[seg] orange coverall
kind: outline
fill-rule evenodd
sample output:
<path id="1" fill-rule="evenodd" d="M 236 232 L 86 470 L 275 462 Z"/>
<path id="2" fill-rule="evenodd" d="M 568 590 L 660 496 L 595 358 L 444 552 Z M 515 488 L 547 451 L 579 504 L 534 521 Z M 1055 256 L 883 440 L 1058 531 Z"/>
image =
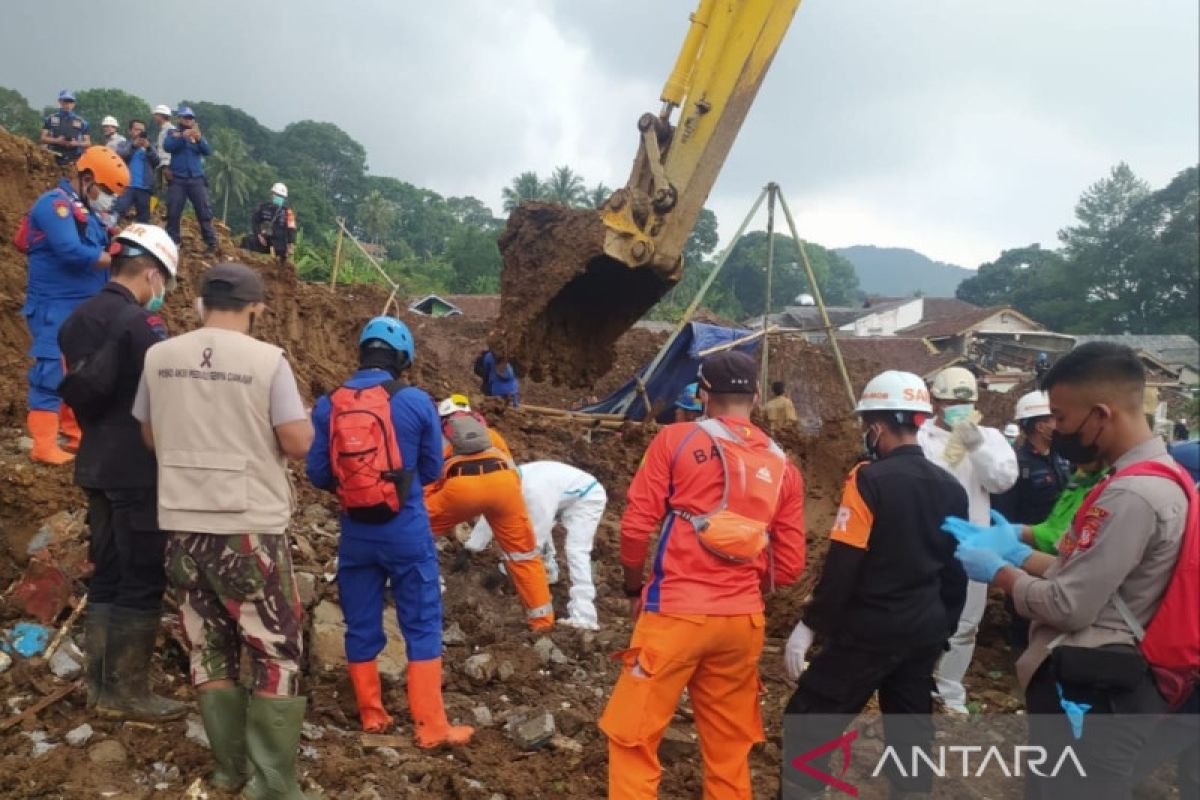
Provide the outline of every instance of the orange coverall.
<path id="1" fill-rule="evenodd" d="M 553 627 L 554 616 L 547 576 L 521 490 L 520 479 L 507 444 L 499 433 L 489 428 L 488 433 L 494 448 L 468 456 L 454 456 L 448 445 L 443 477 L 426 489 L 425 500 L 434 535 L 444 535 L 458 524 L 482 515 L 491 526 L 517 593 L 526 609 L 526 616 L 530 629 L 537 630 Z M 492 468 L 503 463 L 503 468 L 471 475 L 482 467 Z M 455 475 L 459 467 L 467 474 Z"/>
<path id="2" fill-rule="evenodd" d="M 803 479 L 793 463 L 788 461 L 771 530 L 771 547 L 753 563 L 739 564 L 722 560 L 701 546 L 690 523 L 670 509 L 701 515 L 719 506 L 725 476 L 712 439 L 692 423 L 678 423 L 665 427 L 652 442 L 630 486 L 621 532 L 621 562 L 639 569 L 645 562 L 651 536 L 659 531 L 650 580 L 642 593 L 643 611 L 634 628 L 630 649 L 618 654 L 625 666 L 599 724 L 609 739 L 609 799 L 616 800 L 655 798 L 662 772 L 656 752 L 685 686 L 690 693 L 704 766 L 704 800 L 752 800 L 748 753 L 753 744 L 764 741 L 758 699 L 761 685 L 756 667 L 764 641 L 764 605 L 760 586 L 772 568 L 776 585 L 794 584 L 804 567 Z M 746 441 L 766 441 L 766 434 L 744 419 L 723 416 L 720 421 Z"/>

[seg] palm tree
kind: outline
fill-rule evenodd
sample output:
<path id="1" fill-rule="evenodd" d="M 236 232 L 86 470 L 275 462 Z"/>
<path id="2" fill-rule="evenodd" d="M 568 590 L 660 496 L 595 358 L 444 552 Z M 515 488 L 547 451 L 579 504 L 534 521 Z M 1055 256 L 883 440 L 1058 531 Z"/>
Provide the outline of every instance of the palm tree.
<path id="1" fill-rule="evenodd" d="M 545 187 L 546 199 L 564 206 L 576 207 L 589 203 L 589 195 L 581 177 L 568 166 L 564 165 L 556 168 L 547 182 Z"/>
<path id="2" fill-rule="evenodd" d="M 213 154 L 206 159 L 206 171 L 213 188 L 214 194 L 222 197 L 222 222 L 227 223 L 229 203 L 231 195 L 236 203 L 242 204 L 247 201 L 252 184 L 254 164 L 243 139 L 236 131 L 229 129 L 219 129 L 213 132 L 211 139 Z"/>
<path id="3" fill-rule="evenodd" d="M 357 222 L 361 225 L 367 236 L 374 244 L 381 244 L 384 236 L 389 232 L 395 217 L 395 209 L 392 203 L 385 198 L 378 189 L 370 191 L 361 202 L 357 209 Z"/>
<path id="4" fill-rule="evenodd" d="M 587 192 L 587 202 L 592 208 L 599 209 L 602 207 L 611 195 L 613 191 L 602 182 Z"/>
<path id="5" fill-rule="evenodd" d="M 546 199 L 546 187 L 535 171 L 526 171 L 514 178 L 511 185 L 502 189 L 503 207 L 504 211 L 510 213 L 516 209 L 521 203 L 532 200 L 541 200 Z"/>

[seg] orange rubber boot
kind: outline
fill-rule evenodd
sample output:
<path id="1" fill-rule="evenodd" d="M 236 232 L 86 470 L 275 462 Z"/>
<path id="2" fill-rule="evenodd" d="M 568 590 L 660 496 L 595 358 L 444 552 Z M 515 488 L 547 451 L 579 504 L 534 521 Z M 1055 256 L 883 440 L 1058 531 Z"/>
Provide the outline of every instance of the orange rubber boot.
<path id="1" fill-rule="evenodd" d="M 64 402 L 60 407 L 59 414 L 59 422 L 60 430 L 67 440 L 62 449 L 70 453 L 78 453 L 82 436 L 83 435 L 73 410 Z"/>
<path id="2" fill-rule="evenodd" d="M 407 694 L 415 728 L 414 738 L 418 747 L 431 748 L 441 744 L 464 745 L 470 741 L 474 733 L 474 728 L 467 726 L 451 726 L 446 716 L 442 696 L 442 658 L 408 662 Z"/>
<path id="3" fill-rule="evenodd" d="M 74 460 L 74 456 L 61 449 L 58 444 L 59 420 L 56 412 L 43 410 L 30 410 L 27 417 L 27 424 L 33 443 L 30 456 L 33 461 L 55 465 L 65 464 Z"/>
<path id="4" fill-rule="evenodd" d="M 385 711 L 382 701 L 380 680 L 376 660 L 348 664 L 348 672 L 355 694 L 363 730 L 369 733 L 383 733 L 390 729 L 394 719 Z"/>

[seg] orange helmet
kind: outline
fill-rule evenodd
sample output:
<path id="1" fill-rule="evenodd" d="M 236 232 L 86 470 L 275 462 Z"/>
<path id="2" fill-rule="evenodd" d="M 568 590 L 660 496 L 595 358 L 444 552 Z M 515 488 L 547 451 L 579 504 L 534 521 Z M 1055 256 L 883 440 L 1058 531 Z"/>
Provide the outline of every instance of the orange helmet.
<path id="1" fill-rule="evenodd" d="M 96 183 L 101 184 L 113 193 L 119 195 L 125 191 L 130 181 L 130 175 L 128 167 L 125 163 L 114 151 L 107 147 L 96 145 L 88 148 L 78 160 L 76 166 L 77 170 L 81 173 L 85 170 L 90 170 Z"/>

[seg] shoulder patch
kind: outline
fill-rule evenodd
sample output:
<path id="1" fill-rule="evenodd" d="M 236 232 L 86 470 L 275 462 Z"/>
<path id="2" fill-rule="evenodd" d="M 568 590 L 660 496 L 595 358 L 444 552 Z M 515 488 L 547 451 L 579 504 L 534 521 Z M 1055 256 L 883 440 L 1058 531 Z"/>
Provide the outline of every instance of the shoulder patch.
<path id="1" fill-rule="evenodd" d="M 53 203 L 53 207 L 56 215 L 61 218 L 66 218 L 72 213 L 68 203 L 63 200 L 55 200 Z"/>
<path id="2" fill-rule="evenodd" d="M 1081 551 L 1087 550 L 1094 544 L 1097 533 L 1104 522 L 1111 514 L 1109 510 L 1094 504 L 1087 512 L 1079 527 L 1079 533 L 1075 549 Z"/>
<path id="3" fill-rule="evenodd" d="M 151 314 L 145 317 L 145 320 L 148 326 L 153 327 L 165 327 L 165 323 L 159 315 Z"/>

